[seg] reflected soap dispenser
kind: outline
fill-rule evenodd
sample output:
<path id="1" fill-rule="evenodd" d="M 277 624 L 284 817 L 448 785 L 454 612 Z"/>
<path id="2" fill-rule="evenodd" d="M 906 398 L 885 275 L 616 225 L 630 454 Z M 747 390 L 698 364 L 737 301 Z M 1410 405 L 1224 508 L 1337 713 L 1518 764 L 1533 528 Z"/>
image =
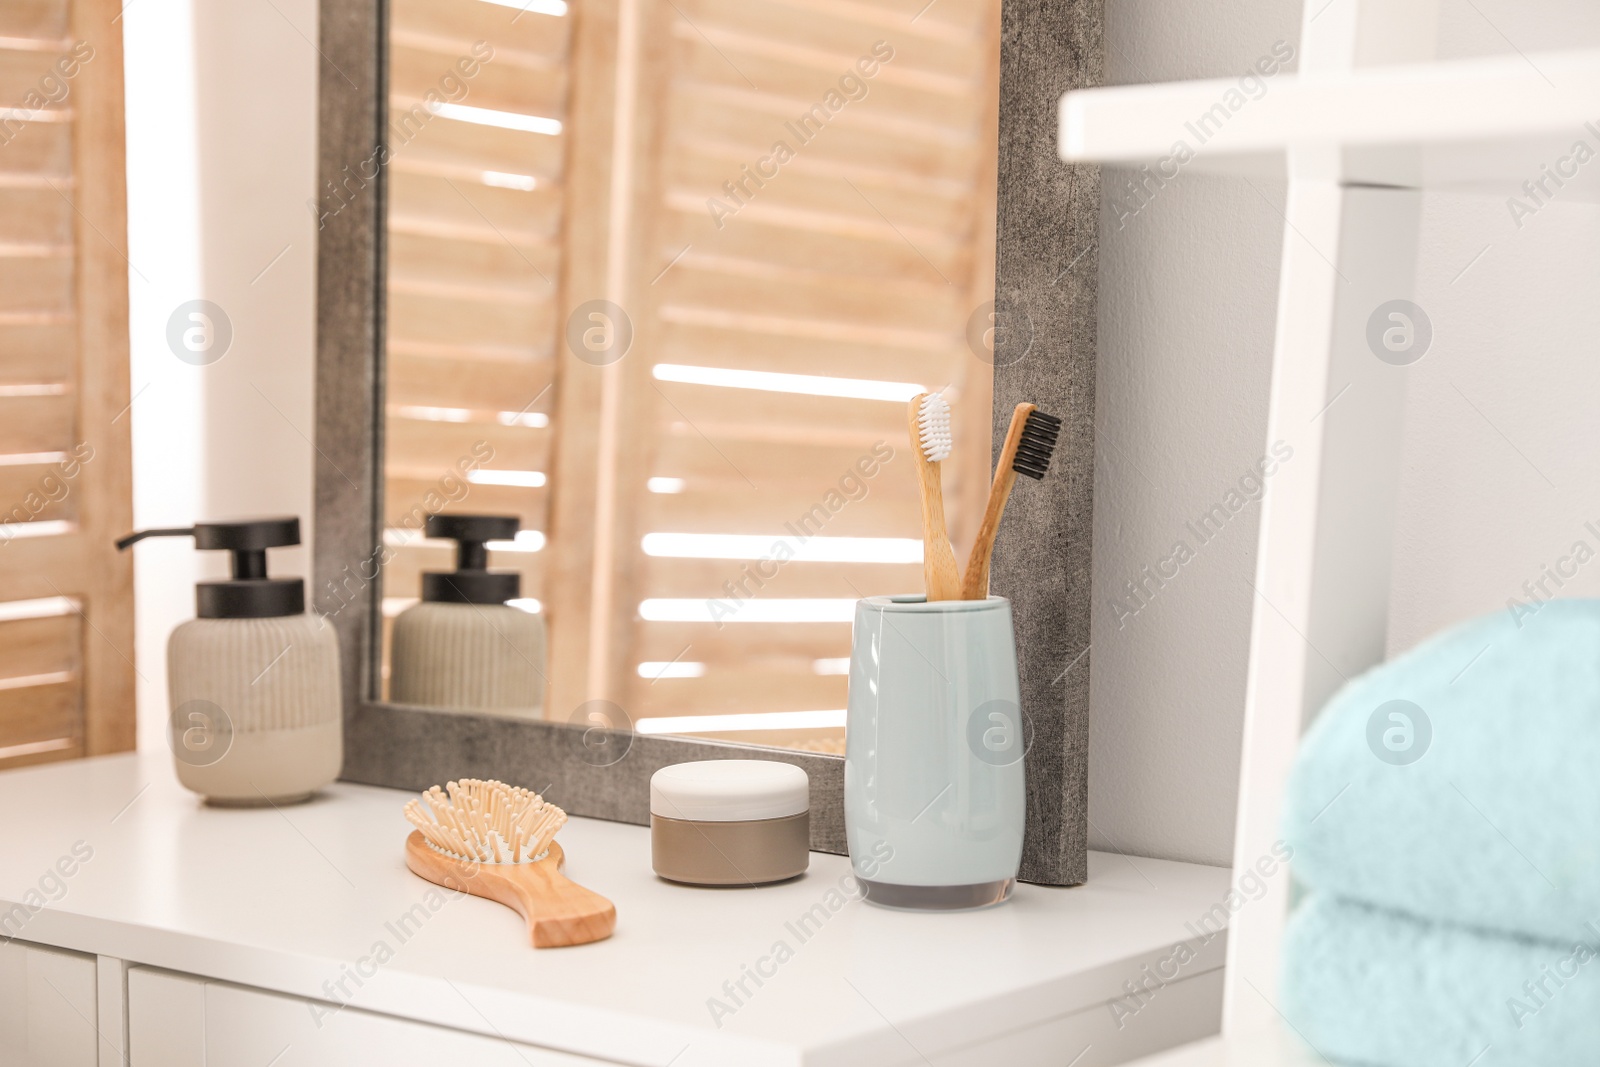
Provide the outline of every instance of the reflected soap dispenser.
<path id="1" fill-rule="evenodd" d="M 391 650 L 390 699 L 396 703 L 462 710 L 492 711 L 542 718 L 547 637 L 543 617 L 506 604 L 520 598 L 520 573 L 488 571 L 487 542 L 515 539 L 521 524 L 516 516 L 437 514 L 426 519 L 425 536 L 457 541 L 456 571 L 423 573 L 421 602 L 406 609 L 394 620 Z"/>
<path id="2" fill-rule="evenodd" d="M 168 641 L 169 737 L 180 783 L 213 804 L 226 806 L 277 805 L 303 800 L 336 779 L 342 765 L 342 710 L 338 645 L 334 628 L 319 616 L 306 613 L 303 579 L 268 577 L 267 549 L 301 544 L 298 518 L 272 518 L 139 531 L 116 542 L 120 550 L 151 536 L 193 536 L 197 549 L 228 551 L 233 555 L 230 579 L 196 584 L 197 618 L 177 626 Z"/>

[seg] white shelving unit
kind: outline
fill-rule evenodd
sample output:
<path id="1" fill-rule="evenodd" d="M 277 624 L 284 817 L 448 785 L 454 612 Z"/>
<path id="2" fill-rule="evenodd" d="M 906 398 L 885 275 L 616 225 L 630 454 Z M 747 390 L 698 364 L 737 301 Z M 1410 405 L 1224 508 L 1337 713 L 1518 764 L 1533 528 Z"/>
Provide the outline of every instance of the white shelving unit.
<path id="1" fill-rule="evenodd" d="M 1306 0 L 1298 72 L 1267 79 L 1265 91 L 1233 108 L 1237 78 L 1091 89 L 1066 93 L 1059 112 L 1062 159 L 1136 167 L 1146 181 L 1170 180 L 1178 170 L 1274 176 L 1288 181 L 1267 439 L 1292 442 L 1297 460 L 1270 483 L 1262 500 L 1235 854 L 1236 870 L 1269 853 L 1278 836 L 1284 789 L 1303 727 L 1342 680 L 1383 659 L 1406 371 L 1376 358 L 1367 341 L 1368 319 L 1383 302 L 1413 297 L 1422 189 L 1519 193 L 1524 181 L 1540 181 L 1580 140 L 1600 151 L 1600 50 L 1576 50 L 1446 62 L 1433 62 L 1439 0 Z M 1288 879 L 1277 879 L 1266 898 L 1236 914 L 1230 931 L 1223 1036 L 1149 1061 L 1161 1067 L 1321 1063 L 1284 1031 L 1276 1007 L 1279 949 L 1289 902 Z M 1566 164 L 1561 197 L 1600 200 L 1600 167 Z M 1193 150 L 1193 158 L 1175 163 L 1178 141 Z"/>

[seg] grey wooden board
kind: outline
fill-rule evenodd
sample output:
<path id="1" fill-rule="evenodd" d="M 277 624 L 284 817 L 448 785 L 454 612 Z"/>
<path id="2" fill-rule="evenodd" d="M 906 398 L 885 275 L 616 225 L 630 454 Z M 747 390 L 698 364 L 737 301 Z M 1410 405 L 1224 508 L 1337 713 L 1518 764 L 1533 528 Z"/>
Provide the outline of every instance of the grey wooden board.
<path id="1" fill-rule="evenodd" d="M 1102 75 L 1103 0 L 1003 0 L 996 276 L 996 368 L 993 433 L 997 453 L 1016 403 L 1029 400 L 1064 421 L 1049 476 L 1040 483 L 1020 477 L 997 540 L 991 578 L 992 592 L 1012 599 L 1015 613 L 1024 711 L 1034 731 L 1027 759 L 1027 816 L 1022 879 L 1066 886 L 1086 881 L 1091 567 L 1094 456 L 1097 253 L 1100 189 L 1098 167 L 1064 165 L 1057 153 L 1057 110 L 1064 91 L 1099 83 Z"/>

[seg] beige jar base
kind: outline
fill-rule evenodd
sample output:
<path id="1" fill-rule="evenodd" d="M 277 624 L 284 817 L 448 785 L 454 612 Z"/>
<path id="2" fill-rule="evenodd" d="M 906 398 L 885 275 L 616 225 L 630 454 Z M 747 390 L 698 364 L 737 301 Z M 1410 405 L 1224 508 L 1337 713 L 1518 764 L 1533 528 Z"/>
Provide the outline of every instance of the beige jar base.
<path id="1" fill-rule="evenodd" d="M 674 819 L 651 814 L 653 868 L 660 877 L 676 882 L 705 886 L 755 886 L 786 880 L 803 874 L 809 866 L 809 811 L 776 819 L 730 822 L 692 821 Z"/>
<path id="2" fill-rule="evenodd" d="M 233 734 L 226 753 L 214 763 L 199 765 L 176 760 L 177 777 L 184 787 L 205 797 L 209 804 L 224 806 L 284 805 L 309 799 L 317 790 L 335 781 L 342 766 L 342 724 L 337 721 L 302 728 Z"/>

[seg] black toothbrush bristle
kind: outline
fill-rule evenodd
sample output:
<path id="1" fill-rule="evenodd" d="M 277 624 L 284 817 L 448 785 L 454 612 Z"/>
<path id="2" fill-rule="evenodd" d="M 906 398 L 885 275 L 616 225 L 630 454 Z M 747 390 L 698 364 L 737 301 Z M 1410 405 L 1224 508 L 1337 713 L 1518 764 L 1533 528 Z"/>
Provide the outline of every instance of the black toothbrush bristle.
<path id="1" fill-rule="evenodd" d="M 1038 480 L 1043 478 L 1047 471 L 1056 445 L 1062 420 L 1057 417 L 1035 410 L 1028 415 L 1021 434 L 1012 467 L 1016 473 Z"/>

